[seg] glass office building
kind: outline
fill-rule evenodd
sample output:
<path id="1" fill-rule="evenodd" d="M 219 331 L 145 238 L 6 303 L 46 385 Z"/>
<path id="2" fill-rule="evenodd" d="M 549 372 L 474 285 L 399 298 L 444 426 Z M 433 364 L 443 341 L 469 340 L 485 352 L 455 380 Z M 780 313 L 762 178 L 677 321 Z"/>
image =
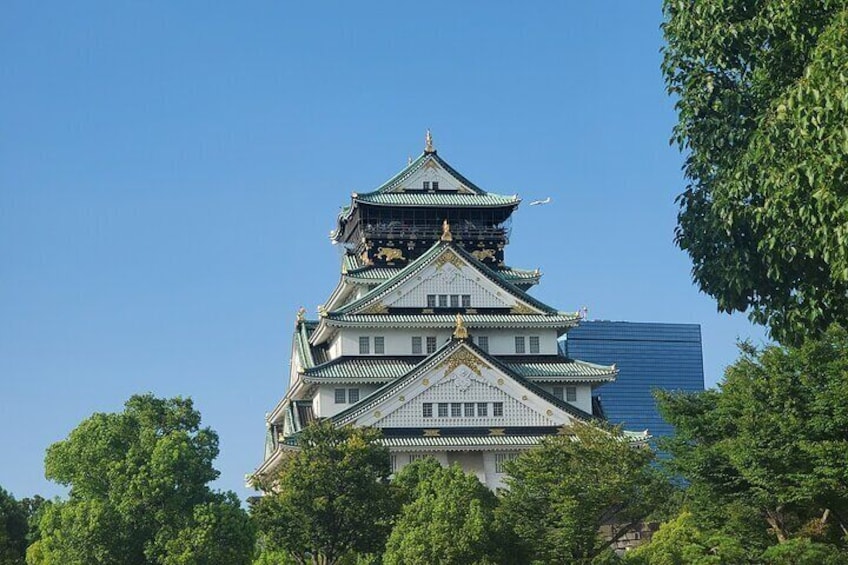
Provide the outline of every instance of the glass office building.
<path id="1" fill-rule="evenodd" d="M 584 321 L 561 338 L 560 347 L 566 356 L 600 364 L 616 364 L 620 374 L 615 382 L 606 384 L 595 390 L 604 414 L 610 422 L 623 425 L 628 430 L 647 430 L 654 437 L 672 434 L 672 427 L 660 417 L 651 390 L 658 388 L 670 390 L 699 391 L 704 390 L 704 377 L 700 325 L 694 324 L 641 323 L 604 321 Z"/>

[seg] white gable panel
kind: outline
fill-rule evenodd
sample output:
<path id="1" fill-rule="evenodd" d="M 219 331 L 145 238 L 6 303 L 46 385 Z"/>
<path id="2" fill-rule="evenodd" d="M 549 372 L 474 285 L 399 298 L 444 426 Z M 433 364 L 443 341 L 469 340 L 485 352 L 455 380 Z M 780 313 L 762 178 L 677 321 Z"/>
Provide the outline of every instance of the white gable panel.
<path id="1" fill-rule="evenodd" d="M 438 183 L 438 188 L 435 193 L 446 191 L 458 191 L 461 193 L 474 193 L 457 179 L 440 166 L 435 160 L 431 158 L 426 162 L 415 172 L 403 181 L 395 188 L 391 192 L 403 192 L 407 190 L 419 191 L 424 189 L 424 182 L 428 182 L 431 189 L 434 181 Z"/>
<path id="2" fill-rule="evenodd" d="M 393 291 L 382 302 L 388 307 L 427 308 L 427 295 L 470 295 L 472 308 L 510 308 L 516 304 L 516 299 L 504 291 L 470 266 L 464 264 L 461 268 L 449 262 L 440 265 L 436 262 L 426 267 L 416 276 L 406 281 Z"/>
<path id="3" fill-rule="evenodd" d="M 572 416 L 559 407 L 533 393 L 504 373 L 490 366 L 467 348 L 462 347 L 449 356 L 446 360 L 423 375 L 411 380 L 354 420 L 356 425 L 384 427 L 414 427 L 431 428 L 470 425 L 492 427 L 531 426 L 549 426 L 569 424 L 574 420 Z M 484 417 L 467 418 L 463 417 L 453 418 L 438 418 L 438 402 L 487 402 L 489 415 Z M 504 402 L 504 415 L 500 417 L 492 416 L 493 402 Z M 434 415 L 430 418 L 424 418 L 422 405 L 426 402 L 433 402 Z"/>

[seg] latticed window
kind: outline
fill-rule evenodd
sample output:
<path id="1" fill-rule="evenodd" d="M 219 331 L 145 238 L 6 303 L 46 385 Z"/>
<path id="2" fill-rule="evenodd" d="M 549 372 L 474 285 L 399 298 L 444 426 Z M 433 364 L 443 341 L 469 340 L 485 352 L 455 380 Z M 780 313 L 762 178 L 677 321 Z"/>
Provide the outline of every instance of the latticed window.
<path id="1" fill-rule="evenodd" d="M 465 403 L 464 406 L 464 416 L 467 417 L 474 417 L 475 411 L 475 403 L 471 402 L 469 403 Z"/>
<path id="2" fill-rule="evenodd" d="M 448 295 L 438 295 L 438 306 L 441 308 L 447 308 L 448 306 Z"/>
<path id="3" fill-rule="evenodd" d="M 471 295 L 461 295 L 462 304 L 462 308 L 470 308 L 471 306 Z"/>
<path id="4" fill-rule="evenodd" d="M 462 403 L 451 403 L 451 417 L 453 418 L 457 418 L 462 417 Z"/>
<path id="5" fill-rule="evenodd" d="M 566 393 L 566 400 L 570 402 L 577 402 L 577 390 L 575 386 L 567 386 L 565 391 Z"/>
<path id="6" fill-rule="evenodd" d="M 564 388 L 561 386 L 555 386 L 552 388 L 552 392 L 553 396 L 560 400 L 565 400 L 564 395 Z"/>
<path id="7" fill-rule="evenodd" d="M 477 416 L 480 417 L 487 417 L 488 415 L 488 404 L 486 403 L 477 403 Z"/>
<path id="8" fill-rule="evenodd" d="M 425 190 L 429 190 L 430 188 L 430 181 L 423 181 L 423 189 Z"/>
<path id="9" fill-rule="evenodd" d="M 428 295 L 427 296 L 427 307 L 430 308 L 435 308 L 437 304 L 436 300 L 436 295 L 434 294 L 430 294 Z"/>
<path id="10" fill-rule="evenodd" d="M 381 336 L 374 336 L 374 354 L 385 354 L 385 337 Z"/>
<path id="11" fill-rule="evenodd" d="M 495 453 L 495 471 L 498 473 L 504 473 L 505 471 L 504 464 L 508 461 L 515 459 L 518 455 L 515 453 Z"/>
<path id="12" fill-rule="evenodd" d="M 352 388 L 348 390 L 348 400 L 351 404 L 359 402 L 360 396 L 360 388 Z"/>
<path id="13" fill-rule="evenodd" d="M 396 473 L 398 470 L 398 464 L 397 455 L 395 454 L 390 454 L 390 458 L 391 468 L 392 473 Z"/>
<path id="14" fill-rule="evenodd" d="M 448 416 L 448 408 L 449 404 L 447 403 L 438 403 L 438 417 L 443 418 L 449 417 Z"/>
<path id="15" fill-rule="evenodd" d="M 529 336 L 529 349 L 531 354 L 536 353 L 537 355 L 540 351 L 540 336 Z"/>
<path id="16" fill-rule="evenodd" d="M 481 349 L 486 352 L 490 351 L 489 350 L 489 343 L 488 336 L 478 336 L 477 339 L 477 343 L 480 348 Z"/>
<path id="17" fill-rule="evenodd" d="M 439 188 L 439 181 L 432 181 L 432 189 L 434 190 L 438 190 Z"/>
<path id="18" fill-rule="evenodd" d="M 424 454 L 409 454 L 409 463 L 413 463 L 413 462 L 424 458 L 427 456 Z"/>
<path id="19" fill-rule="evenodd" d="M 525 340 L 524 336 L 515 336 L 515 354 L 523 354 L 526 352 L 525 345 Z"/>
<path id="20" fill-rule="evenodd" d="M 504 412 L 504 406 L 503 402 L 494 402 L 492 408 L 492 413 L 493 417 L 502 417 Z"/>
<path id="21" fill-rule="evenodd" d="M 451 308 L 459 308 L 460 304 L 460 299 L 459 295 L 450 295 L 450 304 Z"/>
<path id="22" fill-rule="evenodd" d="M 414 355 L 419 355 L 423 353 L 422 346 L 422 336 L 413 336 L 411 346 L 413 356 Z"/>
<path id="23" fill-rule="evenodd" d="M 359 354 L 370 354 L 370 342 L 369 337 L 365 336 L 359 336 Z"/>
<path id="24" fill-rule="evenodd" d="M 334 391 L 334 398 L 335 404 L 344 404 L 346 401 L 346 389 L 342 388 L 336 388 Z"/>
<path id="25" fill-rule="evenodd" d="M 423 406 L 423 409 L 422 414 L 424 418 L 432 418 L 433 414 L 433 404 L 431 403 L 423 403 L 422 408 Z"/>
<path id="26" fill-rule="evenodd" d="M 436 352 L 437 342 L 436 336 L 427 336 L 426 341 L 426 348 L 427 354 L 430 354 Z"/>

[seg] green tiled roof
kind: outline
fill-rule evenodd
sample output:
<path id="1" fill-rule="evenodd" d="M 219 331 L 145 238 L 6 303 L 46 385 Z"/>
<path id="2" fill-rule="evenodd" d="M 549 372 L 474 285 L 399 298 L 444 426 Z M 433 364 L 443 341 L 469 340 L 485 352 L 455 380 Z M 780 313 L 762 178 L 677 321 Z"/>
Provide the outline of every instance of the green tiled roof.
<path id="1" fill-rule="evenodd" d="M 304 371 L 305 380 L 310 382 L 338 381 L 343 382 L 378 383 L 389 382 L 403 376 L 422 362 L 424 358 L 419 356 L 397 357 L 372 357 L 339 357 L 329 362 L 309 368 Z M 563 358 L 546 362 L 510 362 L 509 357 L 500 359 L 502 363 L 515 373 L 532 381 L 551 382 L 559 381 L 578 382 L 605 382 L 613 379 L 616 373 L 615 368 Z"/>
<path id="2" fill-rule="evenodd" d="M 399 273 L 399 268 L 384 267 L 362 266 L 357 259 L 348 259 L 353 256 L 346 255 L 343 261 L 346 271 L 343 276 L 349 280 L 373 283 L 379 283 L 388 280 Z M 504 269 L 493 269 L 492 272 L 503 279 L 514 284 L 527 284 L 531 282 L 537 283 L 542 274 L 533 270 L 527 270 L 511 268 Z"/>
<path id="3" fill-rule="evenodd" d="M 374 192 L 363 194 L 358 194 L 354 197 L 354 201 L 375 205 L 398 206 L 443 207 L 467 207 L 471 206 L 490 207 L 514 206 L 519 204 L 520 198 L 514 195 L 508 196 L 488 193 L 482 195 L 476 194 L 446 193 L 387 193 Z"/>
<path id="4" fill-rule="evenodd" d="M 460 246 L 448 241 L 439 241 L 408 265 L 398 271 L 394 277 L 382 283 L 362 297 L 333 312 L 337 314 L 351 312 L 379 298 L 407 279 L 426 267 L 444 252 L 453 252 L 461 257 L 481 274 L 511 295 L 535 308 L 551 314 L 557 314 L 556 310 L 536 299 L 514 284 L 508 281 L 489 268 Z"/>
<path id="5" fill-rule="evenodd" d="M 428 328 L 453 328 L 456 324 L 456 314 L 331 314 L 325 318 L 327 325 L 341 327 L 355 327 L 364 326 L 405 328 L 405 327 Z M 463 321 L 468 328 L 564 328 L 576 326 L 580 318 L 577 313 L 558 313 L 556 314 L 463 314 Z"/>
<path id="6" fill-rule="evenodd" d="M 434 161 L 457 180 L 470 190 L 478 194 L 485 194 L 485 192 L 456 170 L 443 159 L 439 156 L 437 152 L 424 152 L 411 162 L 402 170 L 375 190 L 374 192 L 387 192 L 396 189 L 401 183 L 423 167 L 426 162 L 430 160 Z"/>
<path id="7" fill-rule="evenodd" d="M 298 356 L 304 369 L 316 365 L 312 353 L 312 349 L 309 343 L 309 337 L 318 324 L 318 322 L 305 320 L 297 325 L 295 332 L 295 344 Z"/>

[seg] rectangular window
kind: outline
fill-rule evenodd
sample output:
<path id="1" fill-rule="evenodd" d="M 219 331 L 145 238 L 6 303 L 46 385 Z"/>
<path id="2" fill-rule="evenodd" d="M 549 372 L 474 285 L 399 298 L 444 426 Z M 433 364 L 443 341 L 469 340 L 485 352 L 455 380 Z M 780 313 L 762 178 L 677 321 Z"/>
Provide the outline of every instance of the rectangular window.
<path id="1" fill-rule="evenodd" d="M 480 417 L 487 417 L 488 415 L 488 404 L 486 403 L 477 403 L 477 416 Z"/>
<path id="2" fill-rule="evenodd" d="M 370 354 L 370 338 L 366 336 L 360 336 L 359 339 L 359 354 Z"/>
<path id="3" fill-rule="evenodd" d="M 352 388 L 348 390 L 348 402 L 352 404 L 359 402 L 360 396 L 360 388 Z"/>
<path id="4" fill-rule="evenodd" d="M 433 190 L 438 190 L 439 188 L 439 181 L 432 181 L 432 186 Z"/>
<path id="5" fill-rule="evenodd" d="M 493 417 L 502 417 L 504 408 L 503 402 L 494 402 L 493 405 L 493 409 L 492 411 Z"/>
<path id="6" fill-rule="evenodd" d="M 467 417 L 474 417 L 475 411 L 475 403 L 471 402 L 469 403 L 465 403 L 464 406 L 464 416 Z"/>
<path id="7" fill-rule="evenodd" d="M 461 304 L 463 308 L 470 308 L 471 306 L 471 295 L 462 295 L 461 298 L 462 304 Z"/>
<path id="8" fill-rule="evenodd" d="M 577 402 L 577 390 L 575 386 L 566 386 L 566 400 L 570 402 Z"/>
<path id="9" fill-rule="evenodd" d="M 498 473 L 504 473 L 505 471 L 504 465 L 507 461 L 511 461 L 517 457 L 517 454 L 513 453 L 495 453 L 495 471 Z"/>
<path id="10" fill-rule="evenodd" d="M 462 403 L 451 403 L 451 417 L 454 418 L 458 418 L 462 417 Z"/>
<path id="11" fill-rule="evenodd" d="M 431 403 L 423 403 L 423 417 L 426 418 L 432 418 L 433 414 L 433 404 Z"/>
<path id="12" fill-rule="evenodd" d="M 450 307 L 453 308 L 459 308 L 460 306 L 460 300 L 459 295 L 455 295 L 453 294 L 451 295 L 450 296 Z"/>
<path id="13" fill-rule="evenodd" d="M 531 354 L 536 353 L 537 355 L 540 351 L 540 336 L 529 336 L 529 349 Z"/>
<path id="14" fill-rule="evenodd" d="M 564 390 L 562 386 L 555 386 L 552 388 L 552 392 L 553 396 L 560 400 L 565 400 L 564 394 Z"/>
<path id="15" fill-rule="evenodd" d="M 374 336 L 374 354 L 385 354 L 385 337 L 381 336 Z"/>
<path id="16" fill-rule="evenodd" d="M 436 302 L 436 295 L 434 294 L 430 294 L 428 295 L 427 296 L 427 307 L 430 308 L 435 308 L 437 303 Z"/>
<path id="17" fill-rule="evenodd" d="M 334 390 L 335 404 L 344 404 L 346 401 L 346 389 L 342 388 L 337 388 Z"/>
<path id="18" fill-rule="evenodd" d="M 427 336 L 426 341 L 426 350 L 427 354 L 435 353 L 437 345 L 436 336 Z"/>
<path id="19" fill-rule="evenodd" d="M 412 347 L 411 345 L 413 355 L 420 355 L 423 353 L 422 344 L 422 336 L 413 336 L 412 339 Z"/>
<path id="20" fill-rule="evenodd" d="M 487 352 L 489 351 L 489 343 L 488 336 L 478 336 L 477 339 L 478 346 L 484 351 Z"/>
<path id="21" fill-rule="evenodd" d="M 448 415 L 448 403 L 438 403 L 438 417 L 442 418 L 446 418 Z"/>
<path id="22" fill-rule="evenodd" d="M 438 306 L 441 308 L 447 308 L 448 306 L 448 295 L 438 295 Z"/>
<path id="23" fill-rule="evenodd" d="M 515 354 L 523 354 L 526 352 L 525 345 L 525 340 L 524 336 L 515 336 Z"/>
<path id="24" fill-rule="evenodd" d="M 415 461 L 422 459 L 427 456 L 424 454 L 409 454 L 409 463 L 413 463 Z"/>
<path id="25" fill-rule="evenodd" d="M 423 189 L 425 190 L 429 190 L 430 188 L 430 181 L 423 181 Z"/>
<path id="26" fill-rule="evenodd" d="M 391 468 L 392 473 L 396 473 L 398 470 L 397 454 L 390 454 L 390 458 Z"/>

